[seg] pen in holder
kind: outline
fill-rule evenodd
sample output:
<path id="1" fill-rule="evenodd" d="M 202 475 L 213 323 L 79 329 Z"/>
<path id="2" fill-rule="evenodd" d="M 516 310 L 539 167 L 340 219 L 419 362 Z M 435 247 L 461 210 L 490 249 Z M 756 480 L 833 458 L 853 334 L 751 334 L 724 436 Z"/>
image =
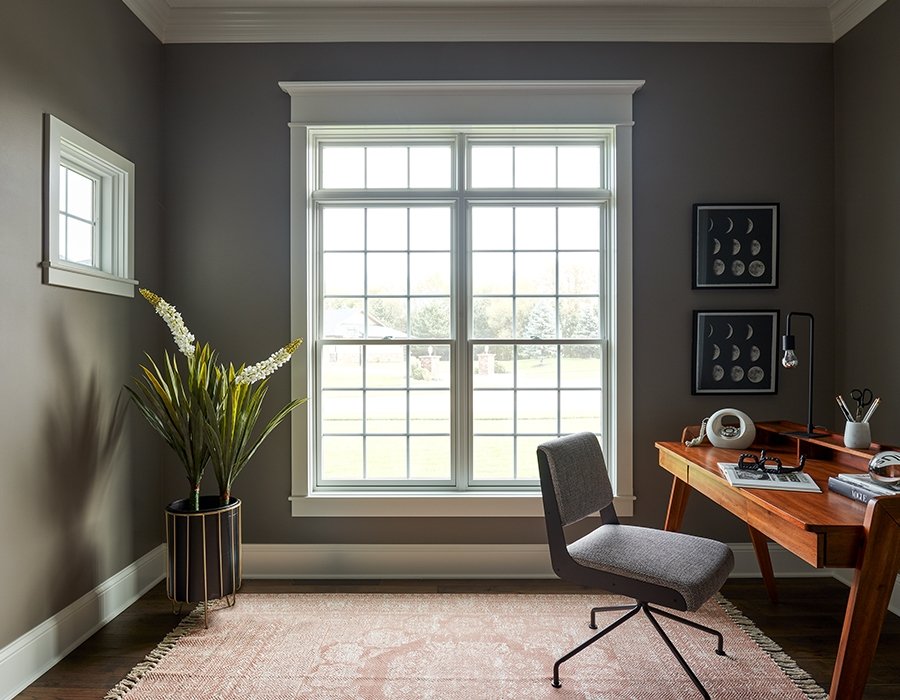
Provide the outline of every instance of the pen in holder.
<path id="1" fill-rule="evenodd" d="M 866 449 L 870 447 L 871 441 L 871 432 L 869 423 L 848 420 L 845 424 L 844 439 L 845 446 L 852 449 Z"/>

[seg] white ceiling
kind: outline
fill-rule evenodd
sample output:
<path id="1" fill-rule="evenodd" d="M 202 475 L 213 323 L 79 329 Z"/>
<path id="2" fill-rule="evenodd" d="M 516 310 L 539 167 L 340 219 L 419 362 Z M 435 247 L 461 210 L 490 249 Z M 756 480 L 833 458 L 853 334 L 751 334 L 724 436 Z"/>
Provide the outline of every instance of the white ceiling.
<path id="1" fill-rule="evenodd" d="M 456 41 L 715 41 L 738 42 L 833 42 L 865 18 L 886 0 L 122 0 L 164 43 L 255 42 Z"/>

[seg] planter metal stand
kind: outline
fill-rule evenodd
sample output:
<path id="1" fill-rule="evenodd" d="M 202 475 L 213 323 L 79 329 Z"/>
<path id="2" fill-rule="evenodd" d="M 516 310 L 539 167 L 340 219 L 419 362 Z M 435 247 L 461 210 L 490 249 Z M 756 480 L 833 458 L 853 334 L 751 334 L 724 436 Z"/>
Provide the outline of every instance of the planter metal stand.
<path id="1" fill-rule="evenodd" d="M 183 603 L 204 602 L 204 623 L 208 628 L 208 612 L 210 600 L 224 599 L 229 608 L 235 604 L 237 591 L 242 583 L 241 550 L 242 538 L 240 500 L 233 497 L 228 505 L 220 506 L 218 496 L 202 496 L 200 500 L 200 511 L 190 511 L 187 498 L 172 502 L 166 507 L 167 577 L 167 595 L 174 607 Z"/>

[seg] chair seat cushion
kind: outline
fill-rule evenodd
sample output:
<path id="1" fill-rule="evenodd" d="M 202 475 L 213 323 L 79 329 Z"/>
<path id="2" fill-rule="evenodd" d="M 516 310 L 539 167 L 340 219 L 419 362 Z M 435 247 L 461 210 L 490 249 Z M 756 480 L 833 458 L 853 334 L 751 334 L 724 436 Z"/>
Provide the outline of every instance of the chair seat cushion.
<path id="1" fill-rule="evenodd" d="M 675 532 L 617 524 L 605 524 L 567 546 L 568 552 L 578 564 L 593 569 L 669 588 L 679 593 L 685 600 L 689 611 L 697 610 L 720 589 L 734 566 L 733 553 L 727 545 L 717 541 Z"/>

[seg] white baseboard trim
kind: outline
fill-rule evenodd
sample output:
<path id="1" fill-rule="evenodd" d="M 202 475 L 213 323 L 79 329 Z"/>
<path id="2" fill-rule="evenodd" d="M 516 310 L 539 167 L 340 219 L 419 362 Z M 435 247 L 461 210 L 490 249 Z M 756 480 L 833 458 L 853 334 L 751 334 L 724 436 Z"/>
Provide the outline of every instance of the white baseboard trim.
<path id="1" fill-rule="evenodd" d="M 245 578 L 276 579 L 527 579 L 554 578 L 547 547 L 543 544 L 496 544 L 474 545 L 445 544 L 423 545 L 391 544 L 368 545 L 362 544 L 243 544 L 243 574 Z M 814 568 L 779 545 L 770 542 L 769 549 L 775 577 L 833 577 L 849 586 L 852 581 L 852 571 L 844 569 Z M 731 543 L 736 562 L 731 577 L 736 578 L 760 577 L 760 573 L 752 543 Z M 900 576 L 888 607 L 891 612 L 900 616 Z"/>
<path id="2" fill-rule="evenodd" d="M 811 566 L 781 546 L 773 543 L 769 543 L 769 551 L 775 577 L 828 577 L 833 576 L 833 569 L 818 569 Z M 735 566 L 730 576 L 732 578 L 744 578 L 761 576 L 754 549 L 751 543 L 730 543 L 730 547 L 735 555 Z"/>
<path id="3" fill-rule="evenodd" d="M 816 569 L 810 566 L 779 545 L 770 542 L 769 548 L 774 570 L 776 577 L 813 577 L 830 576 L 843 583 L 849 587 L 852 583 L 854 574 L 852 569 L 838 568 Z M 730 545 L 735 554 L 736 564 L 731 576 L 736 578 L 745 577 L 756 577 L 760 575 L 753 548 L 750 543 L 739 543 Z M 900 575 L 896 580 L 888 606 L 888 610 L 896 615 L 900 616 Z"/>
<path id="4" fill-rule="evenodd" d="M 65 608 L 0 650 L 0 698 L 7 700 L 11 699 L 44 673 L 95 632 L 123 611 L 162 579 L 165 574 L 165 545 L 161 544 L 139 559 L 126 567 Z"/>
<path id="5" fill-rule="evenodd" d="M 362 544 L 243 544 L 243 575 L 247 578 L 281 579 L 460 578 L 554 578 L 546 544 L 495 544 L 473 545 L 445 544 L 423 545 L 391 544 L 366 545 Z M 825 569 L 815 569 L 779 546 L 773 545 L 769 548 L 777 576 L 831 576 L 833 571 Z M 733 577 L 751 577 L 760 575 L 752 545 L 748 543 L 731 544 L 736 562 Z"/>
<path id="6" fill-rule="evenodd" d="M 888 610 L 896 615 L 900 616 L 900 576 L 898 574 L 888 606 Z M 854 574 L 852 569 L 833 569 L 833 577 L 849 586 L 852 584 Z"/>
<path id="7" fill-rule="evenodd" d="M 450 578 L 554 578 L 547 546 L 528 544 L 507 545 L 499 544 L 468 545 L 452 544 L 416 545 L 401 544 L 243 544 L 243 575 L 247 578 L 294 579 L 367 579 L 373 578 L 396 579 L 412 578 L 427 579 Z"/>

